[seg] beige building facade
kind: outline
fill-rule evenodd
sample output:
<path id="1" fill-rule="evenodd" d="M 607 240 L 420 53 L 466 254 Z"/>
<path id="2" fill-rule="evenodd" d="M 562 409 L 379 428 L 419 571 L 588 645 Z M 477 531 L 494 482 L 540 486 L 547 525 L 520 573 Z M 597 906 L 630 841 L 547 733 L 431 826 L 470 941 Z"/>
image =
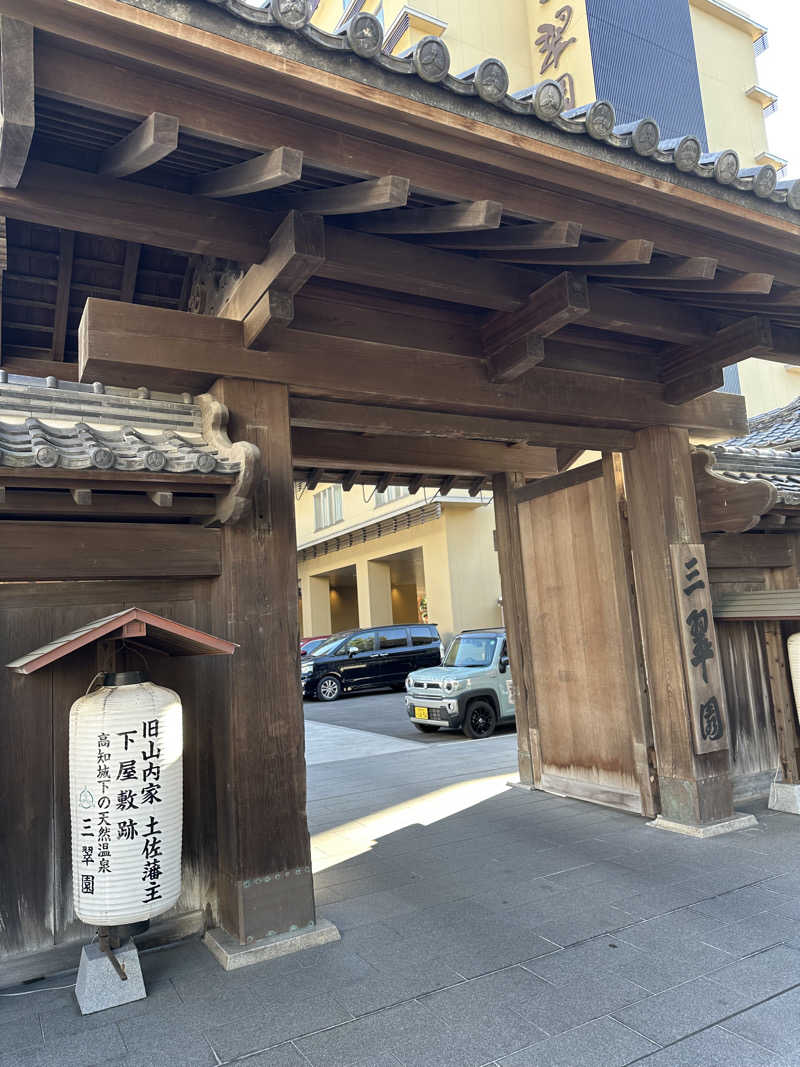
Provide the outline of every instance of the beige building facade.
<path id="1" fill-rule="evenodd" d="M 502 613 L 498 562 L 493 543 L 494 517 L 491 493 L 485 492 L 473 498 L 466 491 L 452 490 L 445 498 L 430 488 L 411 495 L 403 488 L 390 486 L 384 494 L 364 485 L 345 492 L 339 484 L 310 490 L 298 486 L 296 510 L 299 578 L 303 636 L 321 635 L 357 627 L 423 622 L 435 623 L 444 641 L 464 628 L 502 624 Z"/>

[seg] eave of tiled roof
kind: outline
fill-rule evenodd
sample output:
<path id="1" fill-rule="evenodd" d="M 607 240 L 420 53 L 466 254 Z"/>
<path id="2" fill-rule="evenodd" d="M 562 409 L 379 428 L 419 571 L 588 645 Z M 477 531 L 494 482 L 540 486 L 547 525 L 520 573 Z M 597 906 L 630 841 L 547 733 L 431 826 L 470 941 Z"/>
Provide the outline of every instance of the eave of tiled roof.
<path id="1" fill-rule="evenodd" d="M 713 472 L 738 483 L 751 482 L 755 480 L 766 481 L 774 487 L 777 493 L 777 503 L 788 507 L 800 506 L 800 455 L 789 450 L 737 446 L 727 443 L 711 446 L 706 450 L 713 454 L 714 459 Z"/>
<path id="2" fill-rule="evenodd" d="M 100 383 L 88 387 L 49 379 L 23 379 L 0 370 L 0 468 L 42 468 L 61 467 L 74 470 L 104 470 L 124 472 L 164 472 L 173 475 L 238 475 L 242 466 L 241 458 L 210 439 L 209 420 L 203 417 L 202 405 L 188 395 L 151 394 L 148 390 L 105 389 Z"/>
<path id="3" fill-rule="evenodd" d="M 618 125 L 612 102 L 602 100 L 572 111 L 564 111 L 564 93 L 556 82 L 547 80 L 521 93 L 509 94 L 509 74 L 501 60 L 487 57 L 469 77 L 454 77 L 450 72 L 450 57 L 445 43 L 439 37 L 427 37 L 418 42 L 410 56 L 401 58 L 383 52 L 383 27 L 375 16 L 361 11 L 340 33 L 330 34 L 310 24 L 313 5 L 309 0 L 272 0 L 262 9 L 254 8 L 238 0 L 202 0 L 259 32 L 262 46 L 271 50 L 264 40 L 287 32 L 322 54 L 353 58 L 367 66 L 445 91 L 453 99 L 477 98 L 498 111 L 531 124 L 531 133 L 548 128 L 587 139 L 587 144 L 604 145 L 627 152 L 640 160 L 664 165 L 677 175 L 708 181 L 716 186 L 752 195 L 764 204 L 786 205 L 793 213 L 800 212 L 800 180 L 779 182 L 776 168 L 770 164 L 742 170 L 737 153 L 732 149 L 703 155 L 700 138 L 692 133 L 671 140 L 663 140 L 656 121 L 646 116 L 636 122 Z M 170 16 L 189 22 L 195 4 L 184 2 L 170 3 Z M 149 8 L 152 0 L 124 0 L 134 5 Z M 359 77 L 351 68 L 347 75 Z"/>
<path id="4" fill-rule="evenodd" d="M 794 450 L 800 446 L 800 395 L 784 407 L 770 411 L 749 419 L 749 429 L 747 435 L 724 442 L 724 448 L 743 448 L 770 449 L 781 448 Z"/>

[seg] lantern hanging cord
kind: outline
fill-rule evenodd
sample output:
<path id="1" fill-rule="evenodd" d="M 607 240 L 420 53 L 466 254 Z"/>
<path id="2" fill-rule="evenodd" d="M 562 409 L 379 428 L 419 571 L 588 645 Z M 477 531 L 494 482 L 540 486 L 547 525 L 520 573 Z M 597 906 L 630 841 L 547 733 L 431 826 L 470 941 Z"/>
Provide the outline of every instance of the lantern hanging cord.
<path id="1" fill-rule="evenodd" d="M 84 695 L 88 695 L 93 688 L 96 682 L 104 677 L 104 672 L 98 672 L 93 678 L 90 683 Z"/>
<path id="2" fill-rule="evenodd" d="M 144 664 L 146 671 L 149 671 L 149 664 L 146 658 L 142 652 L 134 646 L 129 644 L 124 639 L 121 643 L 121 651 L 131 652 L 138 656 Z"/>

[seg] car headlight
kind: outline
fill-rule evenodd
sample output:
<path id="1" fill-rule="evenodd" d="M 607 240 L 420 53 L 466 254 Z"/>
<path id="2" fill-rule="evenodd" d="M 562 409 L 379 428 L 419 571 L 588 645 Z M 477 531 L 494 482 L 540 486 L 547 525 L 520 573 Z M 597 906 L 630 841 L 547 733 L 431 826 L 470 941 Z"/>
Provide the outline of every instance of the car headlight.
<path id="1" fill-rule="evenodd" d="M 461 685 L 461 681 L 449 679 L 451 680 L 446 680 L 443 684 L 443 691 L 447 693 L 452 693 L 457 692 Z"/>
<path id="2" fill-rule="evenodd" d="M 302 665 L 301 666 L 301 676 L 306 676 L 311 674 L 313 670 L 313 663 L 307 663 Z"/>
<path id="3" fill-rule="evenodd" d="M 414 684 L 413 678 L 411 676 L 407 676 L 405 680 L 405 686 L 407 691 L 410 691 Z"/>

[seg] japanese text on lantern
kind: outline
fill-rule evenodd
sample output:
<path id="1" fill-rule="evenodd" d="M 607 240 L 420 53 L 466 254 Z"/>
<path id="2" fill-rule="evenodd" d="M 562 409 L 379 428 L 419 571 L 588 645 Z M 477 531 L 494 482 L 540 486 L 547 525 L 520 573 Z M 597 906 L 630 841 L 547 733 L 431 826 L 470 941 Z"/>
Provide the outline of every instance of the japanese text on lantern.
<path id="1" fill-rule="evenodd" d="M 712 604 L 705 560 L 705 548 L 701 545 L 674 544 L 670 546 L 677 611 L 695 751 L 700 755 L 728 748 L 723 681 L 716 643 Z"/>

